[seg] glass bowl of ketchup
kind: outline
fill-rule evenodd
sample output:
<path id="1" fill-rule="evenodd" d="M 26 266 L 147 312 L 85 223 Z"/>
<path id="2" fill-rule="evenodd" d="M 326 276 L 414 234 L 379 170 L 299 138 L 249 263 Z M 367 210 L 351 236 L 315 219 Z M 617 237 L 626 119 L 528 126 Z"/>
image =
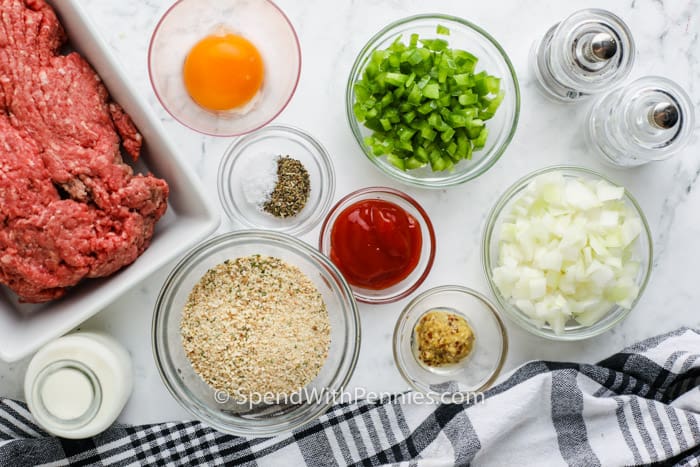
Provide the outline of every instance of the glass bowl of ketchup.
<path id="1" fill-rule="evenodd" d="M 418 288 L 428 276 L 434 261 L 436 242 L 433 226 L 426 212 L 413 198 L 395 189 L 380 187 L 371 187 L 358 190 L 344 197 L 331 210 L 322 225 L 319 242 L 319 250 L 330 258 L 346 279 L 358 301 L 371 304 L 391 303 L 406 297 Z"/>

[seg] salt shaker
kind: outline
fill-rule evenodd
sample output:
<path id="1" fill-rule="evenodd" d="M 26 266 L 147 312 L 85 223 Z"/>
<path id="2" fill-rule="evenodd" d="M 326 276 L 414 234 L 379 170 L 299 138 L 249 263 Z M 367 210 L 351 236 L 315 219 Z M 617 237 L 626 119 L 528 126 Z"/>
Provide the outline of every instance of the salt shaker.
<path id="1" fill-rule="evenodd" d="M 666 78 L 649 75 L 601 96 L 592 106 L 586 126 L 586 139 L 589 146 L 607 162 L 617 166 L 630 167 L 665 159 L 678 152 L 687 144 L 694 126 L 694 110 L 689 96 L 678 84 Z"/>
<path id="2" fill-rule="evenodd" d="M 574 102 L 589 95 L 601 92 L 611 88 L 627 76 L 633 64 L 636 51 L 630 30 L 622 20 L 611 12 L 599 9 L 585 9 L 577 12 L 551 27 L 541 39 L 532 45 L 530 63 L 539 88 L 547 97 L 560 102 Z"/>
<path id="3" fill-rule="evenodd" d="M 37 352 L 30 363 L 25 376 L 25 397 L 30 411 L 39 425 L 52 435 L 73 439 L 83 439 L 99 434 L 112 424 L 122 410 L 132 391 L 132 364 L 127 351 L 114 339 L 104 334 L 95 332 L 76 332 L 53 341 Z"/>

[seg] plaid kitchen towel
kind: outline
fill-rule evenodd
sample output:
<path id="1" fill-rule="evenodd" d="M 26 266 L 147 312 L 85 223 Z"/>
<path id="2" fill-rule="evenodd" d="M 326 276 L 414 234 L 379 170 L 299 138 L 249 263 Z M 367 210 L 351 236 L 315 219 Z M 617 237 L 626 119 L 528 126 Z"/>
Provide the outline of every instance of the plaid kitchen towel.
<path id="1" fill-rule="evenodd" d="M 400 395 L 391 400 L 336 405 L 320 419 L 292 433 L 268 439 L 248 439 L 226 435 L 195 422 L 169 423 L 141 426 L 116 426 L 95 438 L 78 442 L 49 437 L 35 424 L 23 403 L 0 399 L 0 466 L 46 465 L 231 465 L 236 464 L 277 466 L 296 465 L 352 465 L 365 466 L 389 464 L 424 466 L 479 465 L 526 465 L 547 466 L 700 465 L 700 331 L 683 329 L 639 343 L 595 365 L 540 361 L 527 363 L 510 374 L 504 382 L 486 392 L 485 400 L 459 404 L 419 404 Z"/>

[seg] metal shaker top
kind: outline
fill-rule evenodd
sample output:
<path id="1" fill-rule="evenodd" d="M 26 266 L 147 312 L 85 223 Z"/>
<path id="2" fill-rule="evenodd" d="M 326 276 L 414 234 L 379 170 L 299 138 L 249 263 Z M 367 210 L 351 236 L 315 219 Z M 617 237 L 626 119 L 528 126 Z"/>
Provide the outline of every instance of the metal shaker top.
<path id="1" fill-rule="evenodd" d="M 617 102 L 619 110 L 624 117 L 624 130 L 630 133 L 641 150 L 646 150 L 656 152 L 652 159 L 660 159 L 675 152 L 686 143 L 694 124 L 694 115 L 692 101 L 685 91 L 676 83 L 663 77 L 649 76 L 640 79 L 625 87 Z"/>

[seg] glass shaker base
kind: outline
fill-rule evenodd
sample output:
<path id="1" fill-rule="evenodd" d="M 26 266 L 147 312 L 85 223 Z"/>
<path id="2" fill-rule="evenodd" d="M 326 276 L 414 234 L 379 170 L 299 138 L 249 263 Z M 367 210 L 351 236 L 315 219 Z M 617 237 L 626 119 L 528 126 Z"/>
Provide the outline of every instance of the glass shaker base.
<path id="1" fill-rule="evenodd" d="M 534 41 L 530 49 L 529 56 L 529 67 L 535 83 L 541 94 L 551 101 L 557 103 L 575 103 L 588 96 L 587 95 L 561 85 L 554 78 L 549 68 L 543 51 L 546 47 L 546 42 L 551 40 L 552 34 L 558 25 L 555 25 L 539 40 Z"/>

